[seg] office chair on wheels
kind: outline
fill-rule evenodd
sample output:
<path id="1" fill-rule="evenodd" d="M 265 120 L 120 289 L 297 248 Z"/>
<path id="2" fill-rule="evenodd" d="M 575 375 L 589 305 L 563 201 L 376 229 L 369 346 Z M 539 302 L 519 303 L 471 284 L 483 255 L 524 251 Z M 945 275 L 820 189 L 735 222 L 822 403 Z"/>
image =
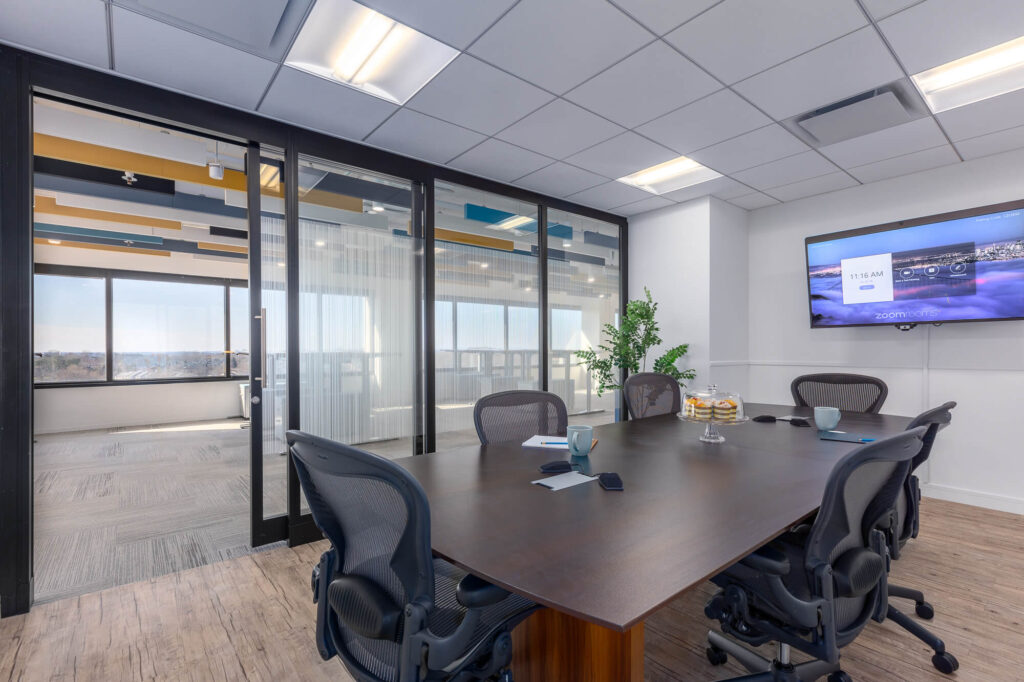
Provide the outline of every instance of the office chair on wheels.
<path id="1" fill-rule="evenodd" d="M 429 505 L 422 487 L 406 470 L 382 457 L 298 431 L 289 431 L 286 438 L 315 523 L 332 543 L 312 572 L 313 601 L 317 604 L 316 643 L 324 661 L 337 655 L 358 682 L 395 682 L 495 680 L 511 682 L 511 629 L 539 607 L 535 604 L 465 572 L 431 554 Z"/>
<path id="2" fill-rule="evenodd" d="M 890 556 L 897 561 L 900 557 L 902 548 L 912 538 L 917 537 L 920 525 L 919 509 L 921 496 L 919 479 L 913 472 L 929 458 L 937 433 L 951 422 L 951 410 L 956 407 L 956 402 L 950 401 L 938 407 L 925 411 L 913 419 L 907 428 L 911 430 L 921 427 L 926 429 L 921 450 L 912 460 L 910 469 L 896 499 L 894 522 L 890 526 L 888 518 L 883 518 L 877 525 L 885 531 Z M 931 663 L 941 672 L 950 674 L 960 668 L 956 657 L 946 650 L 943 640 L 890 604 L 893 597 L 914 600 L 916 615 L 927 620 L 934 618 L 934 610 L 920 590 L 889 584 L 888 589 L 889 604 L 887 611 L 887 617 L 928 645 L 934 652 Z"/>
<path id="3" fill-rule="evenodd" d="M 791 392 L 796 406 L 803 407 L 832 406 L 844 411 L 877 414 L 884 403 L 888 393 L 887 385 L 881 379 L 863 375 L 840 373 L 822 373 L 798 376 L 791 384 Z"/>
<path id="4" fill-rule="evenodd" d="M 900 487 L 908 475 L 911 460 L 921 449 L 925 428 L 921 427 L 859 447 L 838 462 L 830 474 L 818 514 L 812 524 L 802 526 L 754 552 L 711 580 L 721 588 L 706 604 L 705 615 L 720 622 L 723 634 L 709 631 L 707 657 L 714 664 L 724 664 L 730 654 L 753 674 L 735 680 L 804 682 L 828 675 L 829 682 L 850 682 L 850 676 L 840 669 L 840 650 L 854 640 L 871 619 L 884 621 L 887 603 L 887 547 L 884 532 L 875 526 L 883 512 L 892 511 Z M 772 662 L 724 635 L 757 647 L 772 640 L 778 643 L 777 656 Z M 794 665 L 790 659 L 791 647 L 811 655 L 814 660 Z"/>
<path id="5" fill-rule="evenodd" d="M 491 394 L 480 398 L 474 406 L 474 422 L 481 444 L 514 442 L 521 443 L 536 435 L 547 435 L 566 436 L 568 423 L 567 409 L 563 400 L 554 393 L 535 390 L 512 390 Z"/>
<path id="6" fill-rule="evenodd" d="M 623 391 L 630 418 L 639 419 L 667 414 L 679 413 L 681 409 L 681 399 L 679 383 L 669 375 L 653 372 L 643 372 L 628 376 L 623 386 Z"/>

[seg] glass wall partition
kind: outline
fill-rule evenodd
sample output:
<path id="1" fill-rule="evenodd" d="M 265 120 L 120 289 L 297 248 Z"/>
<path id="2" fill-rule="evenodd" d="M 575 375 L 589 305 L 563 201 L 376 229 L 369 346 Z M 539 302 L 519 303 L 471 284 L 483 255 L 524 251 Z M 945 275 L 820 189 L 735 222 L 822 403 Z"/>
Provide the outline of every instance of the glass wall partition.
<path id="1" fill-rule="evenodd" d="M 547 230 L 549 327 L 549 389 L 565 400 L 572 423 L 601 424 L 620 420 L 618 391 L 609 391 L 598 397 L 596 383 L 576 358 L 575 352 L 597 347 L 601 343 L 603 327 L 608 324 L 618 327 L 620 314 L 620 250 L 618 225 L 551 208 L 548 213 Z"/>
<path id="2" fill-rule="evenodd" d="M 299 160 L 299 281 L 301 428 L 310 433 L 357 446 L 390 458 L 412 455 L 417 404 L 415 382 L 417 347 L 416 309 L 419 294 L 416 279 L 418 252 L 422 254 L 422 241 L 415 236 L 412 213 L 413 191 L 412 182 L 300 155 Z"/>
<path id="3" fill-rule="evenodd" d="M 503 390 L 540 388 L 538 215 L 537 205 L 451 183 L 437 182 L 435 188 L 435 359 L 436 441 L 438 450 L 477 442 L 472 416 L 474 403 L 482 396 Z"/>

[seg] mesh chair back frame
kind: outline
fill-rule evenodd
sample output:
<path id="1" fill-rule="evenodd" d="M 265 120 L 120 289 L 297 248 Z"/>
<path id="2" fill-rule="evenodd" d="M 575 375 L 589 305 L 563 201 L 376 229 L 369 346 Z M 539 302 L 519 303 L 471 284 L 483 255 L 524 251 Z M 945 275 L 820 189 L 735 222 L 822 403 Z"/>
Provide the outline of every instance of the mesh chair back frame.
<path id="1" fill-rule="evenodd" d="M 799 376 L 791 384 L 792 396 L 796 405 L 802 407 L 832 406 L 844 411 L 878 414 L 888 394 L 887 384 L 880 379 L 871 376 L 842 373 L 822 373 Z"/>
<path id="2" fill-rule="evenodd" d="M 681 410 L 681 399 L 679 383 L 672 377 L 663 373 L 649 372 L 631 374 L 626 380 L 623 386 L 627 409 L 631 419 L 639 419 L 667 414 L 675 414 Z"/>
<path id="3" fill-rule="evenodd" d="M 554 393 L 532 390 L 513 390 L 491 394 L 478 400 L 474 408 L 474 422 L 481 444 L 523 442 L 535 435 L 566 436 L 568 421 L 567 409 L 561 398 Z"/>

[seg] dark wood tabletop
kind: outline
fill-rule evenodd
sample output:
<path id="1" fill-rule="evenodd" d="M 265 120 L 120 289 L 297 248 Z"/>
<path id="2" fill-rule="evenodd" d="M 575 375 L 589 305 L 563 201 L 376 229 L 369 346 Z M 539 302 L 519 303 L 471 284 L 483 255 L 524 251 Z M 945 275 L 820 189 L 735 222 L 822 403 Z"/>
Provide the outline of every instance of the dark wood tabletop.
<path id="1" fill-rule="evenodd" d="M 494 444 L 395 460 L 419 479 L 431 505 L 432 546 L 436 554 L 498 585 L 575 617 L 620 631 L 627 630 L 680 593 L 714 575 L 816 511 L 833 464 L 858 445 L 818 439 L 816 429 L 794 427 L 784 422 L 719 427 L 727 442 L 709 445 L 698 440 L 705 427 L 669 415 L 595 427 L 598 445 L 589 456 L 590 473 L 615 472 L 622 476 L 624 492 L 605 491 L 597 481 L 554 492 L 530 482 L 545 476 L 537 470 L 541 463 L 567 457 L 563 452 Z M 874 437 L 893 435 L 907 427 L 909 417 L 844 413 L 838 429 Z M 747 403 L 747 416 L 809 414 L 809 410 L 790 406 Z"/>

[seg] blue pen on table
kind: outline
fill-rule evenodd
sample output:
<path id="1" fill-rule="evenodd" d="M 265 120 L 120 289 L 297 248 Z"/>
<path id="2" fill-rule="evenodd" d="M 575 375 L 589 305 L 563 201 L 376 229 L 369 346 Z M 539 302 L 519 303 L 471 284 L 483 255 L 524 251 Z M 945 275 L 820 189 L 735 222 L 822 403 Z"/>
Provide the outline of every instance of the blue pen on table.
<path id="1" fill-rule="evenodd" d="M 563 441 L 557 442 L 549 441 L 545 442 L 543 441 L 539 444 L 544 445 L 567 445 L 568 443 Z"/>

